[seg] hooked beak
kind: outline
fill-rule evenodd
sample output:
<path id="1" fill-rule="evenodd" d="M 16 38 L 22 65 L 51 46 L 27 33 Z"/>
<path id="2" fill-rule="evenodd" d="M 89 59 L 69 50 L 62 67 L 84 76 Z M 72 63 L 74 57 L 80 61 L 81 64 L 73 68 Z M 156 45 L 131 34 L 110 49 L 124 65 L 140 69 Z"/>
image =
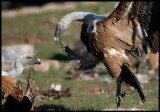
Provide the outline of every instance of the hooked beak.
<path id="1" fill-rule="evenodd" d="M 34 58 L 34 64 L 41 64 L 41 60 L 38 58 Z"/>
<path id="2" fill-rule="evenodd" d="M 29 65 L 40 64 L 41 64 L 41 60 L 39 58 L 33 57 L 27 57 L 29 56 L 25 57 L 25 60 L 24 58 L 22 62 L 23 66 Z"/>
<path id="3" fill-rule="evenodd" d="M 58 42 L 60 38 L 59 39 L 60 35 L 60 34 L 55 33 L 54 37 L 54 41 Z"/>

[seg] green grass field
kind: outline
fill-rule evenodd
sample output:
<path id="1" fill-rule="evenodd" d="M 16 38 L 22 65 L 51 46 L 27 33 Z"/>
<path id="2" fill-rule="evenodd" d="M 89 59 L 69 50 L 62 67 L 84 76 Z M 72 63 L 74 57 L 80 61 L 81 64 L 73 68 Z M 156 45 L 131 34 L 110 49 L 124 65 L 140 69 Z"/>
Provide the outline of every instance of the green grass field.
<path id="1" fill-rule="evenodd" d="M 53 109 L 58 111 L 79 110 L 101 110 L 109 108 L 116 108 L 116 82 L 110 76 L 105 68 L 101 70 L 97 67 L 91 70 L 97 72 L 101 75 L 99 77 L 92 80 L 74 79 L 74 74 L 68 75 L 66 70 L 63 68 L 68 64 L 67 60 L 68 60 L 67 54 L 60 48 L 60 45 L 54 42 L 53 38 L 55 27 L 56 22 L 63 16 L 68 13 L 75 11 L 86 11 L 95 13 L 100 14 L 104 14 L 112 10 L 114 3 L 112 2 L 98 2 L 96 5 L 87 7 L 85 6 L 80 6 L 76 8 L 78 9 L 71 10 L 51 11 L 38 14 L 32 14 L 24 16 L 18 16 L 14 18 L 2 18 L 2 46 L 14 44 L 26 43 L 33 44 L 35 49 L 35 57 L 39 57 L 41 60 L 46 59 L 55 59 L 60 60 L 60 64 L 61 66 L 59 70 L 54 70 L 50 69 L 49 71 L 45 72 L 33 71 L 33 79 L 35 82 L 34 87 L 38 86 L 41 90 L 45 90 L 49 88 L 52 83 L 57 83 L 62 84 L 62 90 L 67 89 L 65 88 L 71 87 L 71 91 L 72 97 L 62 97 L 59 99 L 55 99 L 51 100 L 47 99 L 45 100 L 37 101 L 37 110 L 44 110 Z M 126 85 L 123 86 L 122 91 L 127 91 L 128 95 L 122 99 L 124 103 L 120 107 L 126 109 L 135 107 L 140 109 L 151 110 L 159 110 L 159 80 L 156 80 L 155 77 L 159 78 L 158 74 L 160 73 L 156 70 L 155 74 L 151 76 L 154 78 L 149 83 L 145 84 L 143 90 L 146 98 L 146 102 L 142 105 L 138 104 L 141 100 L 137 92 L 131 93 Z M 68 45 L 72 48 L 75 43 L 79 38 L 80 34 L 80 23 L 74 22 L 64 34 L 62 38 L 66 43 Z M 95 94 L 88 89 L 91 87 L 102 89 L 106 89 L 114 91 L 113 93 L 104 94 L 104 93 L 99 94 Z M 30 68 L 24 70 L 23 74 L 19 77 L 26 80 L 29 72 Z M 102 80 L 105 78 L 109 78 L 113 81 L 108 84 Z M 147 64 L 142 63 L 140 67 L 140 72 L 144 73 L 143 72 L 143 67 Z M 26 89 L 27 84 L 18 83 L 22 88 Z M 56 19 L 55 23 L 50 24 L 47 22 L 54 18 Z M 66 76 L 72 78 L 71 80 L 65 80 Z M 104 66 L 101 64 L 97 66 Z"/>

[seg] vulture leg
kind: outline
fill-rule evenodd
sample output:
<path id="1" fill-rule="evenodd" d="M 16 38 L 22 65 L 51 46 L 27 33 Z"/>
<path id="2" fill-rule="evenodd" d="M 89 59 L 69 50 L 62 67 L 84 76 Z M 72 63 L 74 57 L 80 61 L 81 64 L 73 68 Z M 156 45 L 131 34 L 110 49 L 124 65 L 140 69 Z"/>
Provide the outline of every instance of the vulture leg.
<path id="1" fill-rule="evenodd" d="M 70 59 L 69 61 L 71 61 L 71 56 L 74 56 L 76 59 L 81 60 L 83 59 L 76 53 L 72 50 L 60 39 L 59 42 L 61 44 L 61 48 L 67 53 Z"/>
<path id="2" fill-rule="evenodd" d="M 124 97 L 126 93 L 121 94 L 120 91 L 121 93 L 121 86 L 122 82 L 124 82 L 132 86 L 136 89 L 137 89 L 137 90 L 142 101 L 144 102 L 145 100 L 144 94 L 140 84 L 138 80 L 132 71 L 124 64 L 122 66 L 122 71 L 118 78 L 117 79 L 116 84 L 117 82 L 117 88 L 116 99 L 117 103 L 116 101 L 117 105 L 117 109 L 119 107 L 122 102 L 122 98 L 120 97 Z"/>
<path id="3" fill-rule="evenodd" d="M 67 53 L 70 58 L 71 61 L 71 56 L 73 56 L 77 59 L 81 61 L 82 59 L 80 56 L 73 51 L 67 46 L 65 48 L 65 52 Z"/>
<path id="4" fill-rule="evenodd" d="M 123 80 L 122 79 L 122 75 L 120 75 L 116 81 L 117 87 L 116 97 L 117 109 L 119 107 L 122 102 L 121 93 L 120 95 L 121 89 L 121 85 Z"/>

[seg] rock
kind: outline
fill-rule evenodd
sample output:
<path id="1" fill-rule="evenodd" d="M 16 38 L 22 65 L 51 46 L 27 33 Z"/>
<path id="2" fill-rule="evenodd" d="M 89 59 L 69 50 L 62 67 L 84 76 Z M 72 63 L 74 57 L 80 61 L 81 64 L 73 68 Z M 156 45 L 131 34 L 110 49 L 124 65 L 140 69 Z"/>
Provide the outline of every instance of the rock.
<path id="1" fill-rule="evenodd" d="M 34 46 L 29 44 L 20 44 L 18 45 L 2 46 L 2 58 L 1 56 L 2 62 L 2 70 L 8 70 L 12 68 L 14 64 L 14 60 L 16 59 L 20 56 L 34 56 Z"/>
<path id="2" fill-rule="evenodd" d="M 50 68 L 54 70 L 58 70 L 60 67 L 59 61 L 55 60 L 42 60 L 41 65 L 36 66 L 38 65 L 33 66 L 33 69 L 37 71 L 45 72 L 49 70 Z"/>
<path id="3" fill-rule="evenodd" d="M 136 76 L 142 85 L 143 84 L 147 84 L 151 79 L 151 77 L 149 75 L 145 74 L 141 75 L 143 74 L 136 74 Z"/>
<path id="4" fill-rule="evenodd" d="M 159 66 L 159 53 L 153 54 L 154 53 L 150 53 L 150 57 L 148 58 L 147 62 L 149 65 L 149 69 L 154 70 L 156 70 Z"/>
<path id="5" fill-rule="evenodd" d="M 44 72 L 48 71 L 50 67 L 50 63 L 49 65 L 48 61 L 42 61 L 40 65 L 37 65 L 33 66 L 33 69 L 37 71 Z"/>
<path id="6" fill-rule="evenodd" d="M 2 17 L 5 18 L 11 18 L 21 15 L 21 16 L 24 15 L 32 14 L 36 14 L 48 11 L 62 10 L 66 10 L 73 9 L 77 8 L 78 4 L 75 2 L 66 2 L 62 4 L 60 4 L 49 2 L 51 3 L 47 3 L 40 7 L 36 6 L 24 7 L 17 9 L 7 10 L 3 10 L 2 13 Z"/>
<path id="7" fill-rule="evenodd" d="M 77 8 L 77 4 L 73 2 L 66 2 L 62 4 L 50 3 L 46 3 L 46 4 L 42 6 L 41 11 L 44 11 L 42 12 L 47 11 L 60 10 L 66 10 L 73 9 Z"/>
<path id="8" fill-rule="evenodd" d="M 50 68 L 56 70 L 58 70 L 60 68 L 60 64 L 59 61 L 55 60 L 48 60 L 49 64 L 50 64 Z"/>

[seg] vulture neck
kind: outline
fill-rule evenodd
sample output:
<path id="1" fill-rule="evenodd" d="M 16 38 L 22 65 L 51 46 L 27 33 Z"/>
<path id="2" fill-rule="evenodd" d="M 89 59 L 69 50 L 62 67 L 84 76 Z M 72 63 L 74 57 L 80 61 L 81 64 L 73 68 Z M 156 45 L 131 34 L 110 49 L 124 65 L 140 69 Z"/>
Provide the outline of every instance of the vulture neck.
<path id="1" fill-rule="evenodd" d="M 15 62 L 13 69 L 9 70 L 5 75 L 12 77 L 10 78 L 15 78 L 20 75 L 22 74 L 20 73 L 22 73 L 24 68 L 20 60 L 21 59 L 17 59 Z"/>
<path id="2" fill-rule="evenodd" d="M 103 20 L 107 18 L 104 16 L 99 16 L 95 14 L 87 12 L 74 12 L 69 14 L 68 14 L 61 19 L 60 22 L 64 22 L 64 23 L 69 25 L 71 23 L 69 22 L 75 21 L 79 21 L 89 24 L 93 22 L 95 20 Z"/>

